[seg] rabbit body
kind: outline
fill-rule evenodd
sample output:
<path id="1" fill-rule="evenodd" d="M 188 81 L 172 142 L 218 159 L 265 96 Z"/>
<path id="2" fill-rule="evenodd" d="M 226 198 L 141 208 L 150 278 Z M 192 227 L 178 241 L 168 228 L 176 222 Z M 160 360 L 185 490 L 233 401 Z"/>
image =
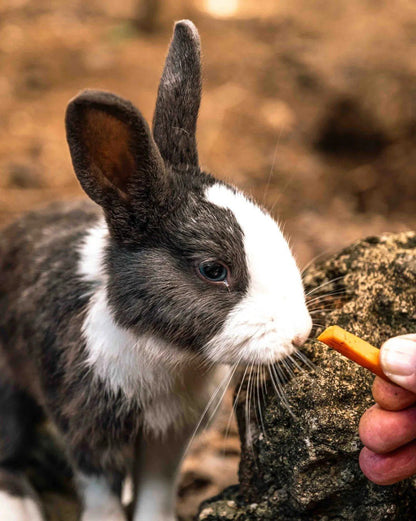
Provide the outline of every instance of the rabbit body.
<path id="1" fill-rule="evenodd" d="M 29 214 L 4 230 L 0 238 L 0 357 L 2 385 L 30 397 L 19 414 L 27 415 L 40 406 L 57 428 L 67 450 L 69 459 L 81 476 L 81 488 L 86 475 L 105 476 L 118 495 L 121 477 L 131 470 L 142 432 L 157 441 L 177 435 L 182 442 L 177 455 L 180 459 L 183 448 L 182 433 L 186 431 L 185 440 L 189 437 L 219 380 L 224 378 L 228 369 L 219 366 L 200 372 L 188 354 L 170 357 L 167 343 L 145 334 L 135 335 L 116 325 L 98 303 L 97 325 L 94 315 L 90 315 L 92 340 L 100 343 L 99 352 L 109 348 L 108 358 L 96 357 L 87 348 L 88 337 L 80 336 L 87 322 L 88 312 L 95 308 L 91 303 L 105 288 L 105 277 L 99 264 L 95 265 L 91 258 L 95 254 L 101 259 L 101 248 L 108 243 L 108 231 L 98 206 L 86 202 L 76 204 L 54 205 L 46 210 Z M 18 420 L 9 424 L 8 438 L 15 440 L 15 445 L 3 459 L 12 461 L 21 455 L 30 425 L 22 425 Z"/>
<path id="2" fill-rule="evenodd" d="M 56 204 L 44 210 L 27 214 L 0 234 L 0 422 L 0 473 L 13 473 L 15 479 L 28 443 L 32 424 L 43 414 L 52 422 L 65 447 L 82 500 L 81 521 L 121 521 L 126 519 L 120 500 L 121 485 L 127 473 L 133 474 L 135 489 L 133 521 L 173 521 L 178 464 L 204 410 L 214 409 L 213 393 L 229 381 L 233 366 L 251 363 L 272 363 L 287 355 L 305 340 L 311 328 L 299 272 L 279 227 L 267 213 L 233 188 L 199 169 L 195 135 L 200 96 L 199 36 L 191 21 L 180 21 L 176 26 L 159 89 L 152 134 L 140 113 L 129 102 L 106 92 L 86 91 L 70 102 L 66 115 L 67 136 L 75 171 L 85 192 L 95 203 Z M 4 485 L 0 490 L 11 498 L 12 489 L 21 500 L 10 500 L 2 519 L 33 519 L 33 508 L 41 520 L 41 508 L 32 493 Z M 26 517 L 18 513 L 29 503 Z"/>

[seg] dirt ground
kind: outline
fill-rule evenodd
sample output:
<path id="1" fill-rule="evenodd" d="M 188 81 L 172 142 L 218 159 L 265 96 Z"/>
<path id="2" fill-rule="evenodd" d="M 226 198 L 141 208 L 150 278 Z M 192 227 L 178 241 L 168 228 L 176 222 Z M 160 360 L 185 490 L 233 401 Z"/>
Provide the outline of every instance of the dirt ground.
<path id="1" fill-rule="evenodd" d="M 189 17 L 198 25 L 202 40 L 204 60 L 204 91 L 198 130 L 201 163 L 210 171 L 251 193 L 282 222 L 301 266 L 317 255 L 332 252 L 365 235 L 416 229 L 416 136 L 416 5 L 408 0 L 314 0 L 264 0 L 148 1 L 148 12 L 141 0 L 0 0 L 0 225 L 8 222 L 21 213 L 53 201 L 83 196 L 73 173 L 64 135 L 63 117 L 67 101 L 85 86 L 112 90 L 134 101 L 150 121 L 158 83 L 174 19 Z M 229 418 L 229 403 L 214 430 L 200 437 L 185 464 L 180 490 L 179 511 L 184 519 L 190 519 L 199 501 L 237 480 L 238 444 L 234 423 L 226 442 L 223 435 Z"/>

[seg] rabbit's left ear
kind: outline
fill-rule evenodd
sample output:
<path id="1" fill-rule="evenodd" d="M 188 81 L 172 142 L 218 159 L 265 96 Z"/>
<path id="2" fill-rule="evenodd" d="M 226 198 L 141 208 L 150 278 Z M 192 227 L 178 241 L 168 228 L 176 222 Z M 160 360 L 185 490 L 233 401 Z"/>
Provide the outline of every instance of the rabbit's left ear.
<path id="1" fill-rule="evenodd" d="M 108 92 L 87 90 L 71 100 L 67 108 L 66 117 L 67 138 L 75 172 L 84 190 L 91 199 L 102 206 L 114 233 L 121 237 L 128 236 L 133 228 L 138 232 L 144 232 L 149 223 L 160 218 L 160 208 L 164 206 L 169 194 L 169 177 L 166 172 L 164 163 L 146 122 L 140 112 L 128 101 Z M 130 229 L 126 230 L 127 222 Z"/>
<path id="2" fill-rule="evenodd" d="M 153 135 L 162 156 L 165 161 L 173 166 L 186 165 L 198 166 L 198 156 L 196 138 L 196 126 L 201 97 L 201 78 L 200 41 L 198 31 L 192 22 L 188 20 L 183 20 L 175 24 L 174 34 L 169 49 L 159 87 L 153 123 Z"/>

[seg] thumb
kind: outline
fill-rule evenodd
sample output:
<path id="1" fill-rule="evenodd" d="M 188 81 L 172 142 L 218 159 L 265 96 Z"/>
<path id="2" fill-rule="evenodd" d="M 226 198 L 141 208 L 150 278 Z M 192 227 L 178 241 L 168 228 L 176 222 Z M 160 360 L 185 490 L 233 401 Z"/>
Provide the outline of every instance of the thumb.
<path id="1" fill-rule="evenodd" d="M 380 362 L 384 373 L 394 383 L 416 394 L 416 334 L 410 334 L 392 338 L 388 340 L 381 346 L 380 353 Z"/>

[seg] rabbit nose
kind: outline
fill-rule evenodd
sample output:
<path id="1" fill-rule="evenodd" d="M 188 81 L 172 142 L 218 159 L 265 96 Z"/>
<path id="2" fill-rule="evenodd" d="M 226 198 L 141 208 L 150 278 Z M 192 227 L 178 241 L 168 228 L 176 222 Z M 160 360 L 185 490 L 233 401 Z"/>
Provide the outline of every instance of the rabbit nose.
<path id="1" fill-rule="evenodd" d="M 297 334 L 292 340 L 292 342 L 293 346 L 298 347 L 300 347 L 305 343 L 309 336 L 310 332 L 310 331 L 300 334 Z"/>

